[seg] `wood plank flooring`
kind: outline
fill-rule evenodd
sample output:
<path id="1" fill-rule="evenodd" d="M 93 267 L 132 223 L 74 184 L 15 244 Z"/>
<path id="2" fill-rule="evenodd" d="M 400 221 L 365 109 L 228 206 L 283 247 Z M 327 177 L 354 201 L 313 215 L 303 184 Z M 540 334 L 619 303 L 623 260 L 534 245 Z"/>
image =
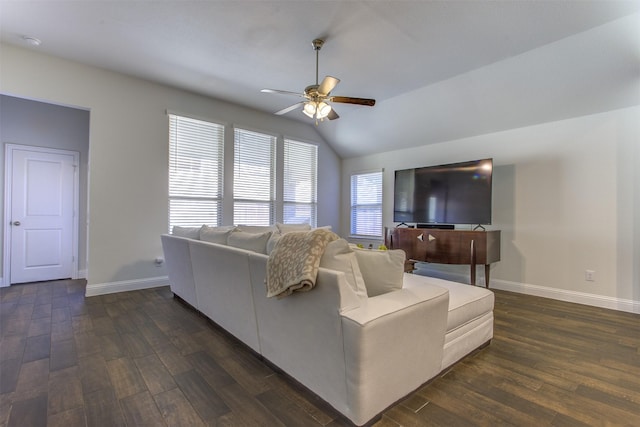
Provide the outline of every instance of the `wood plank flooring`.
<path id="1" fill-rule="evenodd" d="M 0 289 L 0 427 L 9 426 L 328 426 L 350 425 L 348 421 L 320 399 L 264 362 L 246 347 L 174 297 L 167 287 L 86 298 L 84 281 L 57 281 L 12 286 Z M 384 412 L 373 424 L 377 427 L 418 426 L 640 426 L 640 315 L 614 311 L 505 292 L 496 290 L 495 335 L 491 345 L 470 356 Z"/>

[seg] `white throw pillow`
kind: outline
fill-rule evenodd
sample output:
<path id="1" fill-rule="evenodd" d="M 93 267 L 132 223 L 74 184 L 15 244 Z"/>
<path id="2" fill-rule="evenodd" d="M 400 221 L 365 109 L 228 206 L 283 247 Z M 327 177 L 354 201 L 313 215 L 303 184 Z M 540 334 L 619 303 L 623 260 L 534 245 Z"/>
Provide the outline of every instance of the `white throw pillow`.
<path id="1" fill-rule="evenodd" d="M 228 226 L 212 227 L 205 225 L 203 225 L 199 232 L 200 240 L 213 243 L 226 245 L 227 243 L 228 236 L 232 233 L 235 228 L 234 226 Z"/>
<path id="2" fill-rule="evenodd" d="M 227 241 L 227 245 L 259 253 L 266 254 L 266 246 L 272 232 L 258 233 L 252 233 L 241 231 L 234 231 L 229 234 Z"/>
<path id="3" fill-rule="evenodd" d="M 403 284 L 404 270 L 404 264 L 406 256 L 404 250 L 382 250 L 353 248 L 356 255 L 362 276 L 363 276 L 368 296 L 371 297 L 392 291 L 401 289 Z"/>
<path id="4" fill-rule="evenodd" d="M 183 237 L 192 239 L 199 240 L 200 227 L 192 227 L 174 226 L 172 230 L 172 234 L 179 237 Z"/>
<path id="5" fill-rule="evenodd" d="M 300 231 L 310 231 L 312 227 L 308 224 L 288 224 L 276 223 L 276 226 L 278 230 L 281 234 L 284 234 L 289 232 Z"/>
<path id="6" fill-rule="evenodd" d="M 348 242 L 344 239 L 339 239 L 329 243 L 325 249 L 324 253 L 320 261 L 320 267 L 344 272 L 346 277 L 347 281 L 359 298 L 367 299 L 367 290 L 364 279 L 361 272 L 355 252 L 350 248 Z"/>

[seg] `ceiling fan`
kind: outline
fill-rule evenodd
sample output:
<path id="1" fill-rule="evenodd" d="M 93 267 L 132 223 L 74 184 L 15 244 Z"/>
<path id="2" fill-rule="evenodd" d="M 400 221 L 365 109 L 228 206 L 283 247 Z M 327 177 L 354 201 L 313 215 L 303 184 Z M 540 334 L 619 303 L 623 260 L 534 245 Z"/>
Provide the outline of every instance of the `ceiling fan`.
<path id="1" fill-rule="evenodd" d="M 318 84 L 318 66 L 319 52 L 325 41 L 321 39 L 316 39 L 311 43 L 316 53 L 316 83 L 305 88 L 303 93 L 282 90 L 270 89 L 262 89 L 261 92 L 291 95 L 304 98 L 304 100 L 274 113 L 277 115 L 282 115 L 301 107 L 304 114 L 311 118 L 315 118 L 317 124 L 318 120 L 322 121 L 326 118 L 333 120 L 340 118 L 329 102 L 363 105 L 370 106 L 375 106 L 375 99 L 358 98 L 341 96 L 334 96 L 330 95 L 331 91 L 336 87 L 340 80 L 331 76 L 327 76 Z"/>

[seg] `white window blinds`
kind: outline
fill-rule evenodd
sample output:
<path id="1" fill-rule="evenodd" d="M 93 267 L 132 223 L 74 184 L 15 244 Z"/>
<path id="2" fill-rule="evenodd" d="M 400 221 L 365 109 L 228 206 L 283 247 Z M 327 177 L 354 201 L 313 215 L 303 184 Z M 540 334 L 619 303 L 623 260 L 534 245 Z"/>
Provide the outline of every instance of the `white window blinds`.
<path id="1" fill-rule="evenodd" d="M 308 223 L 313 227 L 317 227 L 317 145 L 284 139 L 283 210 L 283 223 L 290 224 Z"/>
<path id="2" fill-rule="evenodd" d="M 382 237 L 382 182 L 383 172 L 376 172 L 357 174 L 351 175 L 351 210 L 350 233 L 353 236 L 376 237 Z"/>
<path id="3" fill-rule="evenodd" d="M 275 154 L 276 138 L 270 135 L 239 129 L 234 129 L 234 181 L 233 185 L 234 197 L 234 224 L 253 225 L 267 225 L 275 223 Z"/>
<path id="4" fill-rule="evenodd" d="M 169 115 L 170 124 L 169 147 L 169 232 L 175 225 L 186 226 L 199 226 L 203 224 L 216 225 L 222 224 L 223 158 L 224 126 L 213 123 L 175 115 Z"/>

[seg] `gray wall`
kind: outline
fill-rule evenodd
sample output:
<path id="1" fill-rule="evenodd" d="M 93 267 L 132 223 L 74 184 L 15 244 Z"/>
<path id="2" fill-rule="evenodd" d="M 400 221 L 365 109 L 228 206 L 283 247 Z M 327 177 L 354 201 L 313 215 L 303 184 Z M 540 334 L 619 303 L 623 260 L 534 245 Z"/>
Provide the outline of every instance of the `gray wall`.
<path id="1" fill-rule="evenodd" d="M 78 248 L 79 256 L 78 268 L 80 276 L 86 275 L 87 251 L 87 197 L 90 113 L 86 110 L 30 100 L 0 94 L 0 141 L 2 145 L 0 153 L 0 163 L 4 171 L 0 175 L 0 191 L 4 198 L 4 187 L 5 147 L 7 143 L 75 151 L 80 153 L 79 185 L 80 183 Z M 0 227 L 0 235 L 4 242 L 4 227 Z M 0 246 L 0 261 L 3 256 L 3 246 Z M 4 208 L 0 214 L 4 225 Z M 1 264 L 0 266 L 0 277 L 3 277 Z"/>

